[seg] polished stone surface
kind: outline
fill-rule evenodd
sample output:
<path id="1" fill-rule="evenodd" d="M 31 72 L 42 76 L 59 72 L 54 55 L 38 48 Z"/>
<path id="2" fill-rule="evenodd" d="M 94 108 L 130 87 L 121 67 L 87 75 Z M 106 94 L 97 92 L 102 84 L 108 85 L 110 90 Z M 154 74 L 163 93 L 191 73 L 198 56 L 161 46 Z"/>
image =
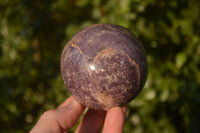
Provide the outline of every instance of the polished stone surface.
<path id="1" fill-rule="evenodd" d="M 72 37 L 67 44 L 64 49 L 61 58 L 61 71 L 64 82 L 67 88 L 77 101 L 90 108 L 107 110 L 113 107 L 125 105 L 126 104 L 136 97 L 143 87 L 147 77 L 147 63 L 145 53 L 143 47 L 137 39 L 131 32 L 124 28 L 120 26 L 108 24 L 97 24 L 86 28 L 82 30 Z"/>

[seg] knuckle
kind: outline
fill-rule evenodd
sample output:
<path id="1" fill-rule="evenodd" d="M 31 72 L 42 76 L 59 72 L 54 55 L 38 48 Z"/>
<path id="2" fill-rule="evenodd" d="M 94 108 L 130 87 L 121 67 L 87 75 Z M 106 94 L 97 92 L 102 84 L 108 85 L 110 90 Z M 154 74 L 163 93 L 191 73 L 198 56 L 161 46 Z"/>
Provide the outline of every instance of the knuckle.
<path id="1" fill-rule="evenodd" d="M 56 111 L 54 110 L 50 110 L 46 111 L 42 114 L 41 119 L 45 120 L 48 119 L 55 119 L 56 117 Z"/>

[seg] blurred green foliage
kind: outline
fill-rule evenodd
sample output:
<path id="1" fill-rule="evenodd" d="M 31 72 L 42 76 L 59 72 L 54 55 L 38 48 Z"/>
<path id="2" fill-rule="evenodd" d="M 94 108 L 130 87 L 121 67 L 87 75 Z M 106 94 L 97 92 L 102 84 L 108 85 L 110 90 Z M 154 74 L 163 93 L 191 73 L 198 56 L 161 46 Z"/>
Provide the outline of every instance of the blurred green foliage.
<path id="1" fill-rule="evenodd" d="M 128 114 L 126 120 L 124 132 L 131 133 L 200 133 L 200 34 L 200 0 L 0 0 L 0 102 L 0 133 L 24 133 L 29 131 L 33 126 L 41 114 L 46 110 L 56 108 L 60 103 L 66 99 L 69 95 L 62 81 L 60 70 L 60 57 L 63 47 L 74 34 L 83 28 L 90 25 L 98 23 L 111 23 L 123 26 L 131 30 L 142 42 L 146 50 L 149 67 L 149 73 L 147 81 L 143 90 L 139 96 L 129 104 Z"/>

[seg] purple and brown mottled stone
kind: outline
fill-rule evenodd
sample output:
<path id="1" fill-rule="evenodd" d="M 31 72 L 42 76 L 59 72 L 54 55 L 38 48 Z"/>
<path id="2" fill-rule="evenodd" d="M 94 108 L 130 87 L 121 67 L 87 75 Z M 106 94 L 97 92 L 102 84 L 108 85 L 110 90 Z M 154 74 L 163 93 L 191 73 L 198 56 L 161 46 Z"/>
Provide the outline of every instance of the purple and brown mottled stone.
<path id="1" fill-rule="evenodd" d="M 90 108 L 107 110 L 113 107 L 125 105 L 136 97 L 139 93 L 143 87 L 147 77 L 147 63 L 145 53 L 143 48 L 141 44 L 131 32 L 124 28 L 120 26 L 109 24 L 97 24 L 86 28 L 82 30 L 72 37 L 72 39 L 68 42 L 63 51 L 61 59 L 61 71 L 64 82 L 69 92 L 73 95 L 75 99 L 84 105 Z"/>

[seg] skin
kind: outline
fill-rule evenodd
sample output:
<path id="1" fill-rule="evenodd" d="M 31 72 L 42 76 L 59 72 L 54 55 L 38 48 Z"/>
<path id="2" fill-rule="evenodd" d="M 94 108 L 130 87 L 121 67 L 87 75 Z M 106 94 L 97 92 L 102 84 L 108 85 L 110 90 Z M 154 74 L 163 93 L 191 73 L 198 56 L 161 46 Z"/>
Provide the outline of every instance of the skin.
<path id="1" fill-rule="evenodd" d="M 85 107 L 76 101 L 75 101 L 73 97 L 72 96 L 67 99 L 56 109 L 47 111 L 41 116 L 36 124 L 30 132 L 31 133 L 61 133 L 65 132 L 65 133 L 73 127 L 74 127 L 80 117 L 83 113 L 85 109 Z M 127 107 L 115 107 L 113 108 L 112 108 L 107 111 L 88 109 L 88 110 L 84 117 L 81 121 L 76 130 L 75 133 L 86 133 L 90 132 L 95 133 L 99 133 L 102 129 L 102 133 L 112 133 L 110 132 L 117 133 L 122 133 L 124 124 Z"/>

